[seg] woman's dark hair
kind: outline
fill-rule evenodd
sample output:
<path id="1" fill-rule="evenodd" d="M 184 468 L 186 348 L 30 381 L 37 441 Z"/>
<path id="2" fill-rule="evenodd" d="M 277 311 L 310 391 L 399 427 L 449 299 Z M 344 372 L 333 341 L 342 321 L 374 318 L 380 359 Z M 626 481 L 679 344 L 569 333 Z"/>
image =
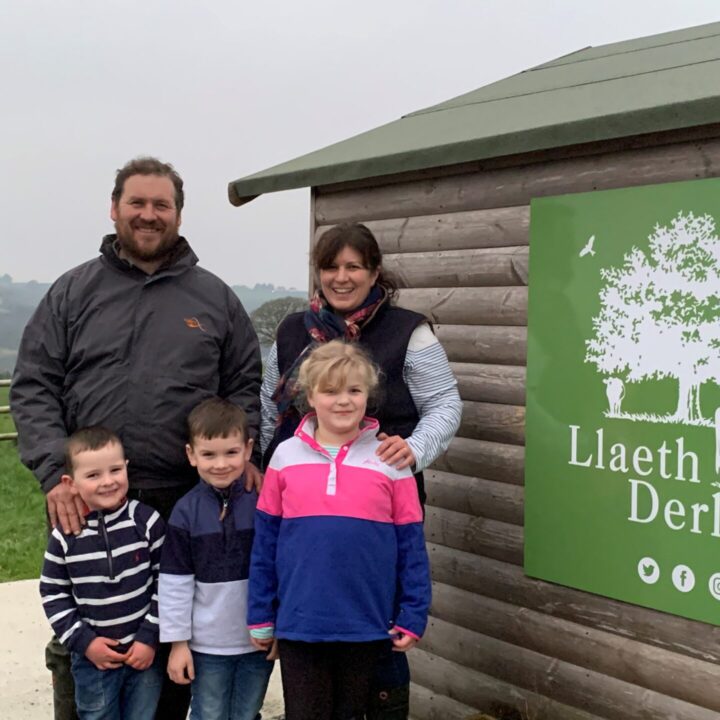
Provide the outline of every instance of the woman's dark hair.
<path id="1" fill-rule="evenodd" d="M 374 235 L 365 225 L 358 223 L 344 223 L 332 227 L 321 236 L 312 251 L 311 258 L 316 275 L 322 269 L 327 269 L 332 265 L 336 257 L 345 247 L 349 247 L 357 252 L 362 258 L 364 266 L 371 271 L 380 271 L 376 284 L 386 290 L 389 300 L 395 297 L 397 290 L 397 283 L 394 277 L 382 268 L 382 253 Z"/>

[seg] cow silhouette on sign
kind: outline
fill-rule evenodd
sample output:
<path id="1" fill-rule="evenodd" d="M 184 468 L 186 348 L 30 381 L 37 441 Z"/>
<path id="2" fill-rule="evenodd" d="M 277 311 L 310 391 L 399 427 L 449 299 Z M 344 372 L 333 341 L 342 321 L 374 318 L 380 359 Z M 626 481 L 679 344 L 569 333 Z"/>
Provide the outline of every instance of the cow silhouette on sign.
<path id="1" fill-rule="evenodd" d="M 608 400 L 609 412 L 610 416 L 616 416 L 620 415 L 621 409 L 621 403 L 625 395 L 625 389 L 623 381 L 619 378 L 613 377 L 603 379 L 606 386 L 606 395 Z"/>

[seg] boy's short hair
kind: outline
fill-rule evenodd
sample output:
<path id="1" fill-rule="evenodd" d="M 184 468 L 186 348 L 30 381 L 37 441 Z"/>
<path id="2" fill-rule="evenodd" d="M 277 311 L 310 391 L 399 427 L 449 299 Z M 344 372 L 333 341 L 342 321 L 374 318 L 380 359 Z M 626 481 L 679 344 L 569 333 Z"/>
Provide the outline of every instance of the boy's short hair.
<path id="1" fill-rule="evenodd" d="M 103 426 L 89 426 L 75 431 L 67 440 L 65 446 L 65 469 L 67 474 L 72 475 L 74 471 L 74 466 L 73 459 L 79 452 L 98 450 L 105 447 L 110 444 L 117 444 L 122 448 L 122 442 L 116 433 Z"/>
<path id="2" fill-rule="evenodd" d="M 199 438 L 213 439 L 218 437 L 226 438 L 234 432 L 239 432 L 244 441 L 248 441 L 248 431 L 247 416 L 241 408 L 228 401 L 218 397 L 213 397 L 202 402 L 191 411 L 187 421 L 189 442 L 192 446 L 194 439 Z"/>

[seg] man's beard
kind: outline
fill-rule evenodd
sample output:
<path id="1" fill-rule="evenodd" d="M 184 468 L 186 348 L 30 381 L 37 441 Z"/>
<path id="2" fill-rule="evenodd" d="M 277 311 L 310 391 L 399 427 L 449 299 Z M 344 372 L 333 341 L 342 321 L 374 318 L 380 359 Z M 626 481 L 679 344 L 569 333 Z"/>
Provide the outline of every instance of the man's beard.
<path id="1" fill-rule="evenodd" d="M 167 258 L 177 244 L 179 237 L 176 226 L 172 227 L 156 222 L 149 226 L 161 231 L 160 241 L 155 245 L 149 247 L 136 242 L 132 225 L 126 221 L 115 221 L 115 226 L 118 242 L 122 250 L 127 257 L 145 262 L 153 262 Z M 148 227 L 148 224 L 136 223 L 136 227 Z"/>

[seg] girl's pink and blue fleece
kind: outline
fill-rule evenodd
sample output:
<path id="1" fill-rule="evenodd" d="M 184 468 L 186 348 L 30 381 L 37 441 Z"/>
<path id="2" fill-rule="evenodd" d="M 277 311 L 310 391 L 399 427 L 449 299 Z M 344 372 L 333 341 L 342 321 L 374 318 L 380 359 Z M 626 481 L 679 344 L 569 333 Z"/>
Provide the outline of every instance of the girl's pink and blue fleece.
<path id="1" fill-rule="evenodd" d="M 257 510 L 249 582 L 248 628 L 274 628 L 275 637 L 310 642 L 335 641 L 361 642 L 388 639 L 388 631 L 393 628 L 419 638 L 425 630 L 431 594 L 429 564 L 424 541 L 422 515 L 416 484 L 410 469 L 397 471 L 376 457 L 378 422 L 367 417 L 357 438 L 340 449 L 335 459 L 314 440 L 316 418 L 311 414 L 302 421 L 295 434 L 276 449 L 267 470 Z"/>

